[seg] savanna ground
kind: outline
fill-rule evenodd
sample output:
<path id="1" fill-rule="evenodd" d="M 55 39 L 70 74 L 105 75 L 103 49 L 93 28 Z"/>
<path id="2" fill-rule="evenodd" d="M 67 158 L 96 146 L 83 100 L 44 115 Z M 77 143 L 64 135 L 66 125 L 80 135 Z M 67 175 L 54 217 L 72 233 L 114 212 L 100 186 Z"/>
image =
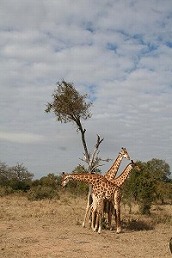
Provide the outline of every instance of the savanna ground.
<path id="1" fill-rule="evenodd" d="M 139 215 L 135 207 L 130 215 L 127 207 L 122 206 L 122 213 L 123 233 L 117 235 L 115 230 L 111 231 L 104 229 L 101 234 L 94 232 L 88 227 L 82 229 L 82 220 L 85 212 L 86 198 L 72 198 L 65 194 L 58 200 L 52 200 L 30 201 L 25 197 L 9 196 L 0 198 L 0 257 L 20 258 L 21 257 L 47 257 L 52 258 L 56 257 L 63 258 L 106 258 L 119 257 L 136 258 L 140 257 L 144 258 L 163 257 L 172 257 L 169 250 L 169 240 L 172 236 L 172 221 L 171 217 L 172 211 L 172 205 L 154 206 L 151 211 L 152 215 L 148 217 Z"/>

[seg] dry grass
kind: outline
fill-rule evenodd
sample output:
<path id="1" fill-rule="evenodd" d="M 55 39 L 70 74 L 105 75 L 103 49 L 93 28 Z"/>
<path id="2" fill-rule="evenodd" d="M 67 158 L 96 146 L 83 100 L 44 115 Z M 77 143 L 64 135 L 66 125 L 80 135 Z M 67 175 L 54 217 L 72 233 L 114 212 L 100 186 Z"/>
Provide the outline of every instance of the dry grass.
<path id="1" fill-rule="evenodd" d="M 172 210 L 172 206 L 168 205 L 160 206 L 153 206 L 151 217 L 138 215 L 137 207 L 133 207 L 133 213 L 129 215 L 127 206 L 122 208 L 123 233 L 118 235 L 113 231 L 103 230 L 100 235 L 91 231 L 88 227 L 83 229 L 81 225 L 85 210 L 86 199 L 82 198 L 72 198 L 65 194 L 58 200 L 28 201 L 25 197 L 11 196 L 0 198 L 0 257 L 16 258 L 25 257 L 57 257 L 61 258 L 98 257 L 108 258 L 115 257 L 141 257 L 145 258 L 160 257 L 171 257 L 168 246 L 168 242 L 172 234 L 172 222 L 171 218 Z"/>

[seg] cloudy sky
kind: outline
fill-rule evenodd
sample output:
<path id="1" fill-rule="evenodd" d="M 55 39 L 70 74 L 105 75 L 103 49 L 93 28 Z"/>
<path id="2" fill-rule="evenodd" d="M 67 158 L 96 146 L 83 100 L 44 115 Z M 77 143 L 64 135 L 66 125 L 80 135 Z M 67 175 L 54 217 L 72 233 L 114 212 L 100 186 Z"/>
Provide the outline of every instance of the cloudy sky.
<path id="1" fill-rule="evenodd" d="M 51 173 L 58 173 L 62 171 L 72 171 L 81 161 L 83 151 L 80 136 L 72 124 L 62 124 L 56 121 L 55 115 L 44 113 L 47 102 L 52 102 L 52 94 L 58 81 L 65 80 L 73 83 L 80 93 L 87 93 L 93 102 L 91 109 L 92 118 L 82 124 L 87 129 L 86 138 L 90 152 L 92 151 L 96 142 L 96 133 L 104 138 L 100 150 L 101 157 L 115 159 L 122 146 L 126 147 L 132 159 L 136 160 L 147 161 L 153 158 L 163 159 L 169 164 L 172 171 L 172 0 L 151 0 L 147 1 L 139 0 L 57 0 L 0 0 L 0 124 L 0 161 L 12 166 L 21 163 L 38 178 Z M 101 168 L 104 173 L 111 166 L 112 161 Z"/>

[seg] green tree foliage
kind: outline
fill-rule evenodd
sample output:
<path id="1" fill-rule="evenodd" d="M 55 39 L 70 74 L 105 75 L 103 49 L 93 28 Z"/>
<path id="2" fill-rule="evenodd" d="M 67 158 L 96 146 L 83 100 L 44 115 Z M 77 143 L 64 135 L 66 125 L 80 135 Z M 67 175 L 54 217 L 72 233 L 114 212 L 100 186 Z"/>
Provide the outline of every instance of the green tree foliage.
<path id="1" fill-rule="evenodd" d="M 152 177 L 156 180 L 158 180 L 164 182 L 168 181 L 168 177 L 170 176 L 170 168 L 168 164 L 163 160 L 157 159 L 155 159 L 155 158 L 147 162 L 147 169 L 151 174 Z"/>
<path id="2" fill-rule="evenodd" d="M 18 190 L 25 191 L 26 191 L 30 189 L 31 181 L 32 183 L 33 174 L 28 171 L 26 167 L 22 164 L 18 164 L 14 166 L 10 167 L 5 164 L 6 163 L 0 162 L 0 179 L 1 193 L 10 193 L 14 191 L 20 191 Z"/>
<path id="3" fill-rule="evenodd" d="M 38 200 L 45 199 L 60 198 L 59 193 L 59 192 L 61 189 L 61 176 L 57 176 L 52 173 L 47 174 L 49 175 L 43 177 L 39 179 L 37 179 L 32 182 L 32 186 L 30 190 L 28 191 L 28 195 L 27 195 L 29 200 Z"/>
<path id="4" fill-rule="evenodd" d="M 168 164 L 163 160 L 155 159 L 153 159 L 147 162 L 147 170 L 151 175 L 151 177 L 154 183 L 154 201 L 161 201 L 163 204 L 165 199 L 169 196 L 168 195 L 169 184 L 168 184 L 170 173 L 170 168 Z M 172 191 L 171 193 L 171 199 L 172 197 Z"/>
<path id="5" fill-rule="evenodd" d="M 165 204 L 165 202 L 168 202 L 172 204 L 172 181 L 168 180 L 170 181 L 165 182 L 161 181 L 157 182 L 156 186 L 156 190 L 155 194 L 156 196 L 155 201 L 159 201 L 162 203 L 160 204 Z"/>
<path id="6" fill-rule="evenodd" d="M 34 187 L 33 187 L 29 190 L 27 194 L 27 198 L 32 201 L 46 199 L 50 199 L 55 198 L 55 197 L 59 199 L 60 198 L 57 192 L 57 191 L 54 190 L 51 186 L 47 186 L 43 185 L 44 186 L 39 185 Z"/>
<path id="7" fill-rule="evenodd" d="M 157 159 L 153 159 L 147 162 L 143 162 L 139 161 L 138 164 L 140 168 L 140 172 L 134 171 L 126 182 L 124 186 L 123 193 L 124 201 L 130 203 L 134 200 L 138 203 L 140 208 L 140 212 L 143 214 L 149 214 L 152 203 L 157 200 L 167 198 L 168 195 L 169 197 L 170 191 L 170 185 L 171 185 L 168 181 L 168 177 L 170 174 L 170 170 L 169 166 L 165 161 Z M 167 189 L 167 184 L 168 186 L 168 192 Z"/>
<path id="8" fill-rule="evenodd" d="M 58 189 L 61 183 L 61 179 L 60 176 L 57 176 L 52 173 L 49 173 L 48 175 L 41 178 L 40 181 L 40 185 L 49 186 L 53 188 L 54 189 Z"/>
<path id="9" fill-rule="evenodd" d="M 12 177 L 9 181 L 9 185 L 15 190 L 19 190 L 26 191 L 30 189 L 31 184 L 33 176 L 33 174 L 28 171 L 26 167 L 22 164 L 17 164 L 17 165 L 10 168 L 11 175 Z"/>
<path id="10" fill-rule="evenodd" d="M 73 168 L 75 169 L 71 172 L 74 173 L 87 173 L 88 172 L 86 168 L 82 165 L 79 164 L 76 168 Z"/>
<path id="11" fill-rule="evenodd" d="M 53 101 L 52 103 L 48 103 L 47 107 L 45 111 L 48 112 L 52 111 L 54 112 L 56 116 L 58 121 L 66 123 L 69 122 L 74 122 L 78 125 L 78 129 L 82 131 L 81 120 L 82 119 L 86 120 L 86 119 L 91 117 L 91 113 L 89 112 L 89 108 L 91 105 L 91 103 L 86 103 L 87 94 L 82 95 L 77 91 L 72 83 L 68 83 L 64 81 L 57 83 L 57 87 L 54 92 L 53 95 Z"/>
<path id="12" fill-rule="evenodd" d="M 10 178 L 9 168 L 4 162 L 0 162 L 0 185 L 3 186 L 7 185 L 7 183 Z"/>

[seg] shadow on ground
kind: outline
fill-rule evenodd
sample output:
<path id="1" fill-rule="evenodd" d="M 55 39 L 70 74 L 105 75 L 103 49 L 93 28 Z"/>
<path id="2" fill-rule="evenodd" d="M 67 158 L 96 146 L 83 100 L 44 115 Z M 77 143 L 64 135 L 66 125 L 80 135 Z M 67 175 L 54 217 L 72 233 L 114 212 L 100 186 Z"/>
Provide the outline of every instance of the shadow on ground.
<path id="1" fill-rule="evenodd" d="M 134 231 L 142 231 L 147 230 L 145 231 L 152 230 L 154 229 L 154 226 L 147 222 L 139 220 L 137 220 L 131 219 L 133 220 L 123 221 L 122 224 L 123 229 Z"/>

